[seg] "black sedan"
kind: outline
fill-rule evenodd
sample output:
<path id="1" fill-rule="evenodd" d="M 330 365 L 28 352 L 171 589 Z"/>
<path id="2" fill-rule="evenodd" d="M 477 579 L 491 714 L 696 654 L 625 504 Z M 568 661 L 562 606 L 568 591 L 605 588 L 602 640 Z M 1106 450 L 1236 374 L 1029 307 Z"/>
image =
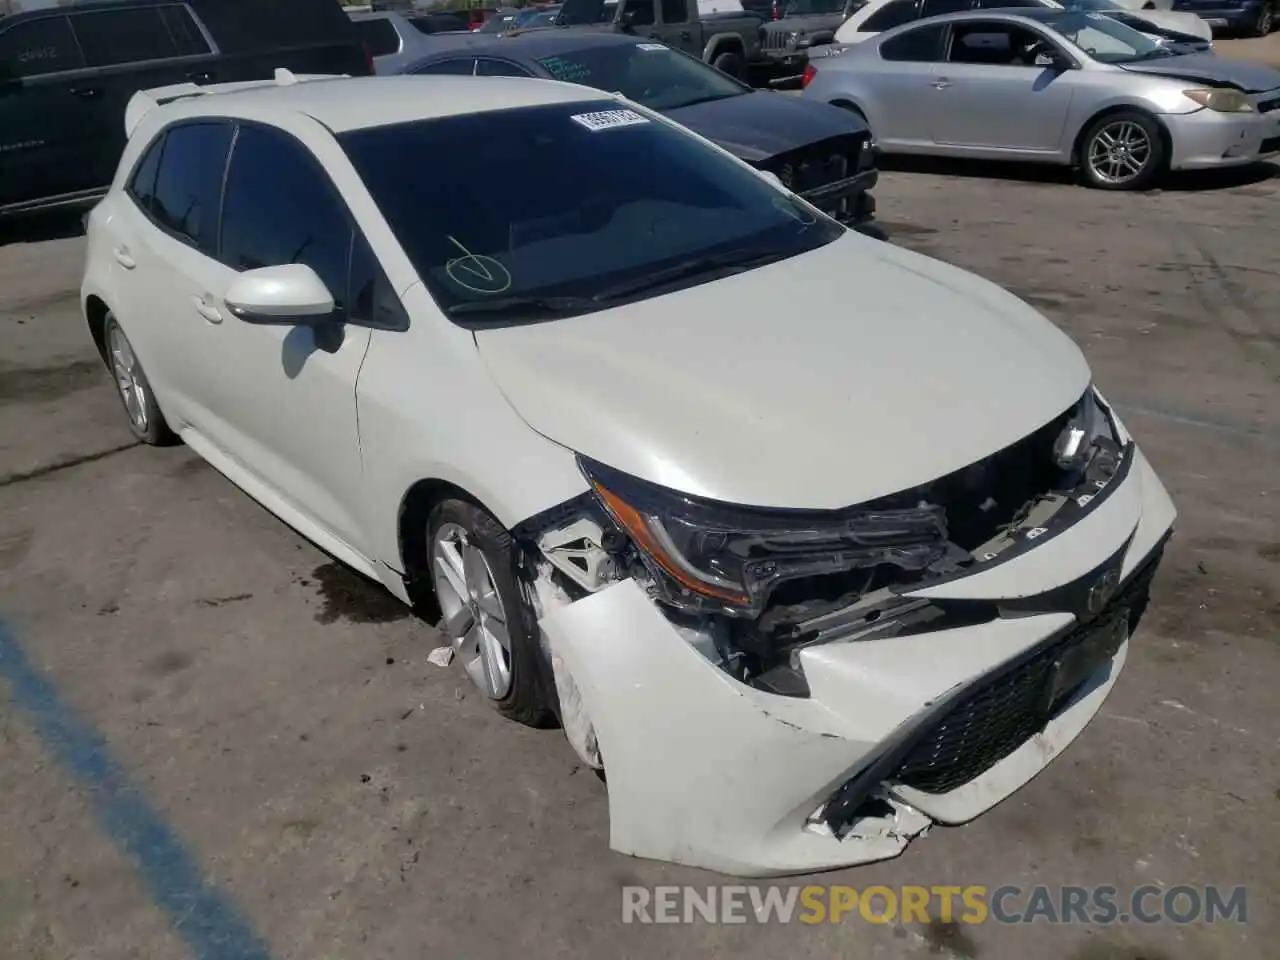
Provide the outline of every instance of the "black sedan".
<path id="1" fill-rule="evenodd" d="M 854 224 L 870 220 L 875 204 L 868 191 L 878 180 L 868 127 L 858 115 L 830 105 L 753 89 L 694 58 L 659 43 L 631 36 L 552 28 L 492 37 L 470 34 L 407 67 L 403 72 L 415 74 L 464 74 L 482 76 L 525 76 L 575 83 L 623 95 L 678 122 L 759 169 L 774 173 L 788 188 L 841 221 Z"/>

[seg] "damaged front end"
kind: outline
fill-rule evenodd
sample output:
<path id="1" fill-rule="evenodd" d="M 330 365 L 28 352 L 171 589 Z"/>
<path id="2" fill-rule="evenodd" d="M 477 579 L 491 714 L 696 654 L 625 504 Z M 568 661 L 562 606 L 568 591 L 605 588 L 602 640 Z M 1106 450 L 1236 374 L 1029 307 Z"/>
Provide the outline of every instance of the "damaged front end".
<path id="1" fill-rule="evenodd" d="M 742 507 L 685 496 L 580 457 L 590 492 L 523 522 L 513 531 L 531 558 L 533 587 L 569 739 L 585 762 L 600 768 L 608 756 L 613 846 L 623 851 L 747 874 L 783 873 L 891 857 L 932 821 L 958 822 L 1017 788 L 1081 729 L 1093 710 L 1058 725 L 1059 746 L 1028 760 L 1024 747 L 1080 702 L 1105 695 L 1109 682 L 1086 691 L 1102 662 L 1123 663 L 1123 641 L 1099 652 L 1069 689 L 1055 688 L 1054 703 L 1030 702 L 1015 720 L 973 711 L 973 693 L 1029 651 L 1050 651 L 1034 662 L 1049 671 L 1075 617 L 1060 583 L 1044 606 L 1014 590 L 980 590 L 972 597 L 954 585 L 1003 564 L 1059 537 L 1104 505 L 1112 489 L 1123 485 L 1139 455 L 1091 387 L 1079 403 L 1024 439 L 977 463 L 919 487 L 837 512 Z M 689 816 L 689 791 L 710 788 L 721 808 L 700 828 L 662 826 L 663 793 L 641 779 L 651 776 L 684 795 L 682 810 Z M 1112 506 L 1114 541 L 1080 569 L 1085 573 L 1124 554 L 1127 545 L 1150 555 L 1156 540 L 1138 535 L 1141 497 Z M 744 791 L 764 792 L 759 813 L 746 815 L 738 838 L 707 836 L 726 829 L 725 802 L 741 809 Z M 1140 472 L 1154 481 L 1152 522 L 1162 537 L 1173 517 L 1166 496 L 1143 461 Z M 941 730 L 969 704 L 967 741 Z M 1016 769 L 1004 787 L 971 789 L 991 771 Z M 724 769 L 736 759 L 766 770 Z M 1026 683 L 1052 683 L 1037 674 Z"/>

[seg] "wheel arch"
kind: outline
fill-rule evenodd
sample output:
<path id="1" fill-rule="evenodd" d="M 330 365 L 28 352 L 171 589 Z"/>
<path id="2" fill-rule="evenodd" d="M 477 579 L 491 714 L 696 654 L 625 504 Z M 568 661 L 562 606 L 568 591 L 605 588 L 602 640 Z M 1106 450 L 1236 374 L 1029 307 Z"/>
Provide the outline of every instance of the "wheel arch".
<path id="1" fill-rule="evenodd" d="M 1080 165 L 1085 136 L 1096 123 L 1103 118 L 1115 114 L 1132 112 L 1142 114 L 1154 123 L 1160 135 L 1163 156 L 1161 165 L 1168 170 L 1173 153 L 1173 145 L 1172 138 L 1167 126 L 1158 114 L 1142 104 L 1130 103 L 1119 103 L 1109 105 L 1094 112 L 1083 121 L 1074 136 L 1070 159 L 1071 165 L 1076 168 Z"/>
<path id="2" fill-rule="evenodd" d="M 94 343 L 101 358 L 106 362 L 105 323 L 110 309 L 102 298 L 94 294 L 90 294 L 84 299 L 83 309 L 88 328 Z"/>

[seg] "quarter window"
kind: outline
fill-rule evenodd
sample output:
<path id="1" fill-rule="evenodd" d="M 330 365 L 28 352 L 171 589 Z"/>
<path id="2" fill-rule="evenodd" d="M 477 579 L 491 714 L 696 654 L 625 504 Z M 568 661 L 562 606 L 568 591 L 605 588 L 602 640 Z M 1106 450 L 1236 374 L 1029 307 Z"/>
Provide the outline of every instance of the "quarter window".
<path id="1" fill-rule="evenodd" d="M 870 15 L 858 28 L 858 32 L 883 32 L 916 19 L 916 0 L 891 0 L 891 2 Z"/>
<path id="2" fill-rule="evenodd" d="M 921 27 L 904 32 L 885 41 L 880 48 L 881 58 L 888 61 L 904 62 L 936 62 L 942 59 L 941 51 L 944 32 L 944 26 L 921 25 Z"/>
<path id="3" fill-rule="evenodd" d="M 0 63 L 8 64 L 15 77 L 34 76 L 79 69 L 85 66 L 67 17 L 51 17 L 19 23 L 0 33 Z"/>
<path id="4" fill-rule="evenodd" d="M 224 123 L 191 123 L 171 128 L 165 139 L 149 211 L 156 222 L 179 238 L 210 254 L 215 250 L 219 199 L 227 154 L 231 141 L 231 125 Z"/>
<path id="5" fill-rule="evenodd" d="M 162 134 L 149 147 L 135 169 L 127 190 L 139 206 L 147 212 L 151 212 L 157 176 L 165 138 Z"/>
<path id="6" fill-rule="evenodd" d="M 308 264 L 327 286 L 339 308 L 346 297 L 352 227 L 344 206 L 314 157 L 300 143 L 282 132 L 247 125 L 240 127 L 228 170 L 223 203 L 219 260 L 236 271 L 295 263 Z"/>
<path id="7" fill-rule="evenodd" d="M 973 5 L 973 0 L 922 0 L 920 14 L 921 18 L 969 10 Z"/>
<path id="8" fill-rule="evenodd" d="M 516 77 L 526 77 L 530 76 L 529 72 L 517 65 L 506 61 L 484 58 L 479 58 L 476 63 L 476 76 Z"/>

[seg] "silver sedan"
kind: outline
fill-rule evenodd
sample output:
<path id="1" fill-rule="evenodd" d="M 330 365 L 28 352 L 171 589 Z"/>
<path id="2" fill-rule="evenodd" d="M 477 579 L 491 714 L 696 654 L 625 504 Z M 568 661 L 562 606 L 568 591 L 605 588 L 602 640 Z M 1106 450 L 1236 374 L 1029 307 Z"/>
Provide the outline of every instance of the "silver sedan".
<path id="1" fill-rule="evenodd" d="M 1139 189 L 1149 186 L 1164 170 L 1235 166 L 1280 153 L 1280 70 L 1203 54 L 1177 54 L 1158 45 L 1137 31 L 1104 16 L 1081 11 L 1021 8 L 967 12 L 920 20 L 811 60 L 802 95 L 852 109 L 866 118 L 881 152 L 1044 162 L 1078 166 L 1087 185 L 1105 189 Z"/>

